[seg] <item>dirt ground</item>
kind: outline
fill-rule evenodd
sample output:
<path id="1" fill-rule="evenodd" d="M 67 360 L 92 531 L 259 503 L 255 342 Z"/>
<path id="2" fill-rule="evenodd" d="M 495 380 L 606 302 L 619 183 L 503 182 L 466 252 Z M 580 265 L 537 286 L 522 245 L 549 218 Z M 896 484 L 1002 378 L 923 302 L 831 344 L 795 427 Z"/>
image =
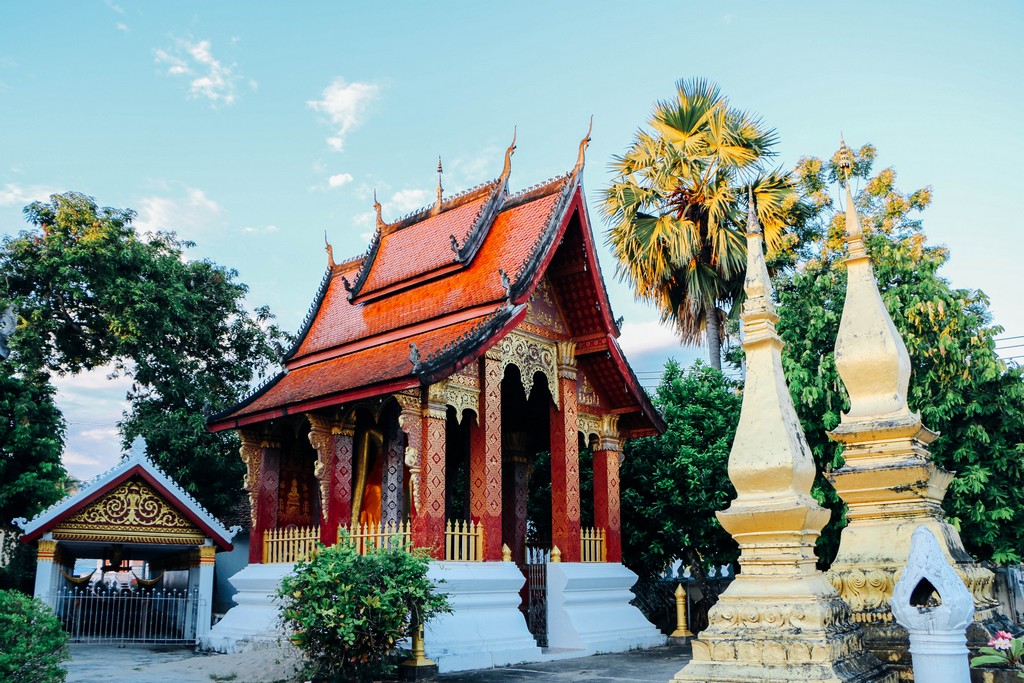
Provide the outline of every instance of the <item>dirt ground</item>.
<path id="1" fill-rule="evenodd" d="M 72 661 L 68 663 L 68 683 L 108 683 L 112 680 L 151 683 L 294 683 L 302 680 L 297 676 L 298 664 L 294 654 L 280 649 L 270 649 L 231 655 L 203 654 L 180 648 L 105 647 L 76 645 L 72 647 Z M 522 664 L 503 668 L 445 674 L 438 678 L 439 683 L 479 683 L 495 681 L 544 681 L 550 683 L 573 681 L 596 681 L 630 683 L 664 682 L 669 680 L 689 659 L 689 648 L 676 645 L 641 651 L 595 656 L 541 663 Z"/>

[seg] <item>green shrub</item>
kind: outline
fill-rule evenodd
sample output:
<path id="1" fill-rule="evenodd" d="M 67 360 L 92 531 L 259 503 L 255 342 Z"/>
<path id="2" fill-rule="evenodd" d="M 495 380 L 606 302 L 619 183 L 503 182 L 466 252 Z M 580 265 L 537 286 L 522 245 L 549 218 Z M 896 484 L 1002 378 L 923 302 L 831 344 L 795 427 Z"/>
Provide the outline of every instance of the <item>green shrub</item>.
<path id="1" fill-rule="evenodd" d="M 70 658 L 69 650 L 67 645 L 68 637 L 52 610 L 40 601 L 34 600 L 20 591 L 0 591 L 0 681 L 10 681 L 20 683 L 52 683 L 65 681 L 66 671 L 61 664 Z"/>
<path id="2" fill-rule="evenodd" d="M 303 653 L 308 677 L 320 680 L 365 680 L 386 672 L 394 666 L 398 653 L 398 642 L 411 635 L 413 624 L 418 620 L 424 623 L 437 614 L 451 611 L 446 596 L 437 593 L 427 575 L 429 558 L 424 552 L 400 547 L 375 550 L 362 556 L 343 538 L 336 546 L 320 547 L 309 560 L 297 563 L 293 573 L 284 578 L 278 593 L 282 619 L 292 633 L 291 640 Z"/>

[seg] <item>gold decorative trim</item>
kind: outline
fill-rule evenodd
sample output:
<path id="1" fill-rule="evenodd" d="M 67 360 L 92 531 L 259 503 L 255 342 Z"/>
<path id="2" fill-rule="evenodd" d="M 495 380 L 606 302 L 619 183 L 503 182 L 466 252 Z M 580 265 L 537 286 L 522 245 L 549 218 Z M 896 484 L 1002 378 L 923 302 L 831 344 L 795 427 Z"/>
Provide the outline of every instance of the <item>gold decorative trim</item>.
<path id="1" fill-rule="evenodd" d="M 210 566 L 215 565 L 216 547 L 211 545 L 204 545 L 199 547 L 199 562 L 200 566 Z"/>
<path id="2" fill-rule="evenodd" d="M 502 374 L 511 363 L 519 368 L 522 382 L 527 398 L 531 395 L 535 374 L 539 372 L 544 373 L 550 393 L 557 406 L 559 404 L 557 352 L 555 343 L 512 330 L 496 345 L 501 354 Z"/>
<path id="3" fill-rule="evenodd" d="M 52 540 L 39 540 L 37 543 L 37 562 L 53 562 L 57 549 L 57 542 Z"/>

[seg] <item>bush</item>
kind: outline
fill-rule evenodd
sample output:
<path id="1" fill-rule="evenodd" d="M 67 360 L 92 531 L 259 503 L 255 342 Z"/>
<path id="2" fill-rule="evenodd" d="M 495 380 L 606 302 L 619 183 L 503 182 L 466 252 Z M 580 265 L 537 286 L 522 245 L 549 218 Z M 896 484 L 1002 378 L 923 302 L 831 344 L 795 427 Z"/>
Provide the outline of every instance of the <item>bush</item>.
<path id="1" fill-rule="evenodd" d="M 394 666 L 398 653 L 398 641 L 410 636 L 416 621 L 424 623 L 437 614 L 451 611 L 446 596 L 437 593 L 427 575 L 429 558 L 424 551 L 402 548 L 382 548 L 360 556 L 344 536 L 336 546 L 320 547 L 309 560 L 297 563 L 292 574 L 284 578 L 278 593 L 282 618 L 293 634 L 290 639 L 303 653 L 306 664 L 305 675 L 320 680 L 364 680 L 385 673 Z"/>
<path id="2" fill-rule="evenodd" d="M 69 650 L 67 645 L 68 637 L 52 610 L 39 600 L 34 600 L 20 591 L 0 591 L 0 680 L 21 683 L 52 683 L 65 681 L 66 671 L 61 664 L 70 658 Z"/>

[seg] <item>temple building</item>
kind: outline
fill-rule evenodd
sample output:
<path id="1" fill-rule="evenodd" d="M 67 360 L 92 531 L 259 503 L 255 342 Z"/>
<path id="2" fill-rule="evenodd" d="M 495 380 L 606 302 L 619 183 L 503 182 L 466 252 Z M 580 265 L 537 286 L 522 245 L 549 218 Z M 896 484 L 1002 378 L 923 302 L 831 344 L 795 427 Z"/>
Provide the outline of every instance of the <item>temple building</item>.
<path id="1" fill-rule="evenodd" d="M 456 612 L 427 626 L 426 651 L 447 671 L 543 658 L 539 644 L 587 653 L 658 644 L 665 640 L 628 602 L 635 576 L 622 566 L 618 475 L 624 439 L 658 433 L 664 426 L 616 343 L 619 331 L 600 272 L 581 180 L 589 133 L 579 145 L 577 164 L 565 175 L 516 193 L 508 190 L 514 139 L 498 179 L 452 197 L 444 196 L 439 166 L 436 202 L 404 218 L 387 223 L 376 200 L 376 231 L 365 255 L 336 263 L 329 244 L 327 272 L 293 348 L 285 355 L 283 371 L 236 406 L 209 419 L 208 429 L 239 431 L 251 510 L 250 563 L 233 581 L 240 591 L 239 603 L 214 630 L 207 646 L 223 650 L 238 649 L 270 615 L 262 596 L 315 540 L 331 545 L 345 532 L 362 548 L 398 534 L 434 555 L 432 575 L 443 578 Z M 553 557 L 545 572 L 543 624 L 527 629 L 527 557 Z M 581 500 L 580 450 L 593 452 L 592 500 Z M 551 503 L 539 514 L 529 497 L 549 487 Z M 572 599 L 577 591 L 590 591 L 584 607 Z"/>

